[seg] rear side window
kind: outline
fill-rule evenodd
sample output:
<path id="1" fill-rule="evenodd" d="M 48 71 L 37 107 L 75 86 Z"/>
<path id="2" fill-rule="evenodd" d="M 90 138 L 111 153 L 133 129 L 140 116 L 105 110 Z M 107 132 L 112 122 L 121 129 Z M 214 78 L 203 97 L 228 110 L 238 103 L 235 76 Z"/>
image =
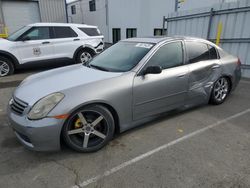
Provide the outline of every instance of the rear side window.
<path id="1" fill-rule="evenodd" d="M 208 45 L 209 51 L 209 58 L 212 59 L 218 59 L 217 51 L 215 47 Z"/>
<path id="2" fill-rule="evenodd" d="M 54 38 L 67 38 L 78 37 L 78 36 L 72 28 L 68 27 L 53 27 L 54 31 Z"/>
<path id="3" fill-rule="evenodd" d="M 89 36 L 100 36 L 100 34 L 97 29 L 98 28 L 77 28 L 79 29 L 83 32 Z"/>
<path id="4" fill-rule="evenodd" d="M 186 42 L 186 46 L 188 57 L 188 63 L 195 63 L 200 61 L 209 60 L 210 58 L 209 54 L 209 50 L 207 44 L 203 43 L 195 42 Z"/>

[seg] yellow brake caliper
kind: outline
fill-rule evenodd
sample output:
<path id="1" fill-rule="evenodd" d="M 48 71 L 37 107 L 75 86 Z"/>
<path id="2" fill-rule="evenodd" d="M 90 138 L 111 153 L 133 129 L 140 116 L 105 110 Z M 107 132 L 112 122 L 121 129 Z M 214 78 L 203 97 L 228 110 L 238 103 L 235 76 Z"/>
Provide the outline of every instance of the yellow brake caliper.
<path id="1" fill-rule="evenodd" d="M 77 129 L 82 128 L 82 124 L 79 118 L 75 121 L 74 128 Z"/>

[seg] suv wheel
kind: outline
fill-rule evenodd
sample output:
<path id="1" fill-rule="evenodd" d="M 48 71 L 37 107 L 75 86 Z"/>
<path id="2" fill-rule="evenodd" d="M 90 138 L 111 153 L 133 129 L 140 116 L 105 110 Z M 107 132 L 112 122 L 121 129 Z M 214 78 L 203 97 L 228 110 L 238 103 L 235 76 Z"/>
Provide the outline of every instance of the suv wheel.
<path id="1" fill-rule="evenodd" d="M 14 67 L 12 63 L 9 59 L 2 57 L 0 57 L 0 77 L 2 77 L 13 74 L 14 72 Z"/>
<path id="2" fill-rule="evenodd" d="M 86 64 L 93 58 L 94 54 L 91 52 L 87 50 L 83 49 L 81 50 L 80 50 L 78 54 L 76 59 L 76 63 Z"/>

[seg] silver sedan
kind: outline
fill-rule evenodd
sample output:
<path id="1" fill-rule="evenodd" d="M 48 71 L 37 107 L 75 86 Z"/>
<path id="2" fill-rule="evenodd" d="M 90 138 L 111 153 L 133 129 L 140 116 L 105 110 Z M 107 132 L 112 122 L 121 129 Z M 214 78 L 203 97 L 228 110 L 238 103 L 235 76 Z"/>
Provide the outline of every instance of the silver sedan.
<path id="1" fill-rule="evenodd" d="M 61 137 L 69 147 L 80 152 L 90 152 L 97 151 L 108 143 L 116 133 L 122 132 L 138 125 L 152 117 L 177 108 L 195 106 L 209 102 L 216 105 L 223 103 L 232 90 L 236 87 L 241 77 L 240 60 L 226 52 L 211 42 L 201 39 L 185 37 L 164 37 L 160 38 L 136 38 L 124 40 L 114 45 L 96 57 L 86 65 L 75 65 L 56 69 L 33 75 L 24 80 L 15 91 L 8 105 L 8 115 L 13 129 L 19 141 L 29 149 L 40 151 L 56 150 L 60 148 Z"/>

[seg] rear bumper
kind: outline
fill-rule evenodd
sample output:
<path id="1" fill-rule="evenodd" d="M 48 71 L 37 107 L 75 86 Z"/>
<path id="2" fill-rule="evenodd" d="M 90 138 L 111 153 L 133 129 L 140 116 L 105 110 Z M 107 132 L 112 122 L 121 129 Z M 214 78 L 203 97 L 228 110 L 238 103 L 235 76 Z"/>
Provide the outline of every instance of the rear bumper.
<path id="1" fill-rule="evenodd" d="M 63 121 L 52 118 L 46 118 L 39 120 L 34 121 L 28 120 L 25 116 L 21 116 L 17 115 L 14 113 L 9 109 L 8 110 L 8 116 L 11 126 L 12 127 L 17 138 L 25 147 L 31 150 L 38 151 L 51 151 L 60 150 L 60 138 L 61 130 L 63 125 Z"/>
<path id="2" fill-rule="evenodd" d="M 232 86 L 232 91 L 236 88 L 240 81 L 242 76 L 241 69 L 241 67 L 239 66 L 235 69 L 234 76 Z"/>

